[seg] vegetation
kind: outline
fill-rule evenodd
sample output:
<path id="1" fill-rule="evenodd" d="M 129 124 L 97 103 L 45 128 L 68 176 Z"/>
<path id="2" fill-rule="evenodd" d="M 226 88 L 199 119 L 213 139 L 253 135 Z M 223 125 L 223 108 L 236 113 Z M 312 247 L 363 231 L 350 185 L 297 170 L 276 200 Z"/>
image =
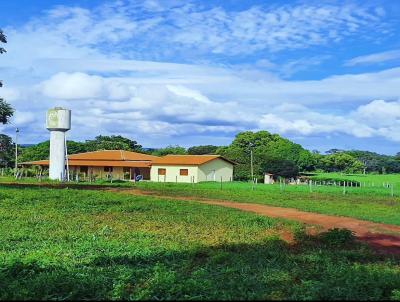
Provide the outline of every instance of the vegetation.
<path id="1" fill-rule="evenodd" d="M 0 98 L 0 124 L 8 124 L 10 120 L 14 113 L 14 110 L 4 99 Z M 3 43 L 7 43 L 7 39 L 3 31 L 0 28 L 0 54 L 2 54 L 6 52 L 6 50 L 1 46 Z M 3 85 L 2 81 L 0 79 L 0 87 L 4 86 Z"/>
<path id="2" fill-rule="evenodd" d="M 198 146 L 195 146 L 188 148 L 187 153 L 191 155 L 200 155 L 211 154 L 215 154 L 218 148 L 219 148 L 218 146 L 210 145 L 202 145 Z"/>
<path id="3" fill-rule="evenodd" d="M 381 174 L 390 173 L 400 173 L 400 156 L 395 156 L 381 155 L 374 152 L 354 150 L 350 151 L 344 151 L 348 154 L 352 156 L 358 160 L 363 163 L 363 168 L 364 172 L 369 173 L 383 173 Z"/>
<path id="4" fill-rule="evenodd" d="M 247 131 L 238 134 L 229 146 L 219 148 L 216 153 L 220 154 L 236 163 L 234 179 L 239 180 L 246 180 L 251 179 L 250 171 L 251 155 L 251 151 L 253 152 L 254 174 L 258 179 L 263 177 L 264 172 L 273 173 L 279 176 L 289 177 L 297 175 L 299 170 L 308 170 L 313 168 L 313 157 L 311 153 L 300 146 L 276 134 L 272 134 L 266 131 L 255 132 Z"/>
<path id="5" fill-rule="evenodd" d="M 15 150 L 15 145 L 12 141 L 11 137 L 8 136 L 3 134 L 0 134 L 0 168 L 5 168 L 10 167 L 14 165 L 15 157 L 14 148 Z"/>
<path id="6" fill-rule="evenodd" d="M 118 150 L 137 151 L 141 151 L 142 146 L 137 143 L 138 142 L 127 138 L 125 138 L 119 135 L 117 136 L 113 135 L 109 136 L 104 136 L 100 135 L 96 136 L 94 140 L 88 140 L 84 143 L 84 147 L 86 151 L 107 150 Z"/>
<path id="7" fill-rule="evenodd" d="M 399 258 L 376 255 L 366 247 L 352 241 L 352 236 L 345 231 L 337 230 L 316 236 L 306 235 L 298 224 L 229 209 L 186 202 L 92 191 L 0 188 L 0 300 L 7 300 L 100 300 L 139 299 L 200 300 L 253 299 L 270 300 L 274 299 L 303 300 L 384 300 L 397 298 L 400 285 Z M 288 243 L 280 239 L 280 234 L 295 233 L 295 242 Z"/>
<path id="8" fill-rule="evenodd" d="M 98 136 L 94 139 L 81 142 L 68 141 L 68 150 L 69 154 L 100 150 L 114 150 L 118 149 L 148 153 L 158 156 L 164 156 L 170 154 L 190 154 L 194 155 L 203 154 L 219 154 L 235 162 L 234 180 L 251 180 L 250 167 L 252 151 L 253 155 L 254 177 L 261 181 L 265 172 L 274 174 L 275 179 L 282 177 L 287 178 L 296 177 L 302 172 L 318 171 L 322 172 L 365 173 L 391 173 L 400 172 L 400 156 L 380 155 L 372 152 L 352 150 L 346 151 L 335 149 L 329 150 L 325 156 L 315 151 L 311 152 L 296 144 L 276 134 L 272 134 L 267 131 L 252 132 L 247 131 L 238 133 L 230 145 L 219 147 L 211 145 L 194 146 L 187 149 L 177 145 L 171 145 L 164 148 L 146 150 L 134 140 L 119 136 Z M 45 141 L 34 146 L 23 148 L 20 160 L 22 162 L 44 159 L 49 157 L 49 141 Z M 9 167 L 11 162 L 6 163 Z"/>
<path id="9" fill-rule="evenodd" d="M 320 160 L 318 164 L 324 171 L 329 172 L 333 172 L 342 171 L 346 173 L 354 173 L 358 172 L 362 170 L 364 166 L 361 162 L 354 157 L 349 154 L 342 152 L 339 152 L 327 155 L 320 158 Z"/>
<path id="10" fill-rule="evenodd" d="M 68 153 L 73 154 L 101 150 L 119 150 L 136 151 L 141 151 L 141 146 L 136 141 L 125 138 L 121 136 L 104 136 L 100 135 L 96 136 L 94 140 L 88 140 L 84 142 L 67 141 L 67 145 Z M 21 162 L 40 160 L 49 158 L 50 141 L 46 141 L 36 145 L 28 147 L 22 148 L 22 151 L 19 160 Z"/>
<path id="11" fill-rule="evenodd" d="M 171 145 L 164 148 L 160 148 L 153 151 L 152 154 L 158 156 L 164 156 L 170 154 L 183 155 L 187 154 L 187 152 L 185 148 L 177 145 L 173 146 L 174 145 Z"/>

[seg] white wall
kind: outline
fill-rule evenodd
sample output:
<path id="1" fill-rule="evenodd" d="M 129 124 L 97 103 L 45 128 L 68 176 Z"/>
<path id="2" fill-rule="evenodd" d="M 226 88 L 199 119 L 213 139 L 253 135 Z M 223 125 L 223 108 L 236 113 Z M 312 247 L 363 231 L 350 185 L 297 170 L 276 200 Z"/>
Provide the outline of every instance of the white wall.
<path id="1" fill-rule="evenodd" d="M 226 161 L 218 158 L 199 166 L 199 181 L 221 181 L 221 177 L 223 182 L 232 181 L 233 179 L 233 165 Z"/>
<path id="2" fill-rule="evenodd" d="M 150 177 L 151 181 L 160 182 L 185 182 L 190 183 L 194 177 L 194 182 L 198 182 L 198 166 L 174 165 L 155 165 L 153 164 L 151 168 Z M 188 169 L 188 176 L 180 176 L 180 169 Z M 166 169 L 166 175 L 158 175 L 158 168 L 162 168 Z"/>

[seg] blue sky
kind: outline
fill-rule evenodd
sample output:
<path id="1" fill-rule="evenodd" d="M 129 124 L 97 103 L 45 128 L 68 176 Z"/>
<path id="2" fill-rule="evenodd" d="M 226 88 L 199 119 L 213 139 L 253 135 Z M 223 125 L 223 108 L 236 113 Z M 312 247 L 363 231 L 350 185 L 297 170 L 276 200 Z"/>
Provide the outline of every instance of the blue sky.
<path id="1" fill-rule="evenodd" d="M 153 0 L 133 1 L 18 1 L 0 2 L 0 26 L 8 35 L 7 54 L 0 56 L 0 73 L 5 85 L 0 94 L 17 109 L 12 125 L 0 127 L 1 132 L 11 135 L 15 126 L 20 127 L 22 143 L 35 143 L 47 139 L 49 135 L 44 126 L 45 110 L 55 106 L 63 106 L 73 110 L 73 127 L 68 135 L 70 139 L 80 140 L 90 139 L 99 134 L 107 135 L 120 134 L 135 139 L 148 148 L 176 144 L 187 146 L 202 144 L 228 145 L 236 133 L 245 130 L 266 130 L 283 135 L 311 150 L 325 151 L 331 148 L 361 149 L 393 154 L 400 151 L 400 4 L 396 1 L 208 1 Z"/>

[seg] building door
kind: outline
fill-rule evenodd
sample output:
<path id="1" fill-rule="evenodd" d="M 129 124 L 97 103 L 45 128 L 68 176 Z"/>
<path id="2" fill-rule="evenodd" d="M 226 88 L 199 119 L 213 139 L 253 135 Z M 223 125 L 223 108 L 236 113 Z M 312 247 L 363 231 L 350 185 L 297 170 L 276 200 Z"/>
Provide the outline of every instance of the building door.
<path id="1" fill-rule="evenodd" d="M 140 169 L 138 168 L 132 168 L 131 171 L 131 180 L 135 180 L 137 175 L 140 175 Z"/>

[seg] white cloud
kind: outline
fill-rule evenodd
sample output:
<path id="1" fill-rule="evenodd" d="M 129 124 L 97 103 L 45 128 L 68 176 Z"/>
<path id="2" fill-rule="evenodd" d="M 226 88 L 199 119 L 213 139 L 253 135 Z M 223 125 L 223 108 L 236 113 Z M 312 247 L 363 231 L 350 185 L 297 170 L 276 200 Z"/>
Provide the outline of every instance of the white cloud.
<path id="1" fill-rule="evenodd" d="M 400 128 L 400 101 L 390 102 L 382 100 L 374 100 L 365 105 L 362 105 L 347 114 L 340 115 L 324 114 L 312 111 L 305 107 L 298 107 L 287 104 L 273 108 L 271 113 L 263 115 L 259 122 L 259 128 L 265 128 L 283 134 L 293 133 L 303 135 L 311 135 L 336 133 L 349 135 L 360 138 L 377 137 L 383 137 L 395 142 L 400 142 L 400 136 L 396 130 Z"/>
<path id="2" fill-rule="evenodd" d="M 363 56 L 360 56 L 350 59 L 343 65 L 348 66 L 364 65 L 380 63 L 389 61 L 398 60 L 400 59 L 400 50 L 390 50 L 392 51 L 388 51 L 371 54 Z"/>
<path id="3" fill-rule="evenodd" d="M 196 10 L 182 12 L 175 10 L 170 21 L 178 28 L 175 32 L 173 26 L 170 36 L 172 41 L 184 46 L 189 46 L 199 50 L 206 50 L 215 53 L 232 54 L 251 53 L 263 50 L 278 51 L 285 49 L 295 49 L 324 44 L 330 41 L 337 41 L 348 35 L 352 35 L 359 31 L 364 31 L 380 21 L 381 14 L 371 9 L 364 7 L 358 7 L 350 4 L 339 6 L 322 4 L 318 5 L 289 5 L 278 7 L 252 7 L 246 10 L 235 12 L 229 12 L 219 8 L 200 11 Z"/>
<path id="4" fill-rule="evenodd" d="M 17 110 L 14 115 L 13 120 L 14 125 L 17 126 L 28 126 L 34 122 L 36 121 L 36 115 L 32 112 L 19 111 Z"/>
<path id="5" fill-rule="evenodd" d="M 45 81 L 40 84 L 40 88 L 43 94 L 51 98 L 60 99 L 77 99 L 94 98 L 101 97 L 103 93 L 104 87 L 104 82 L 102 78 L 98 76 L 91 76 L 80 72 L 69 74 L 62 72 L 56 74 L 49 79 Z M 115 90 L 115 86 L 110 88 Z"/>

